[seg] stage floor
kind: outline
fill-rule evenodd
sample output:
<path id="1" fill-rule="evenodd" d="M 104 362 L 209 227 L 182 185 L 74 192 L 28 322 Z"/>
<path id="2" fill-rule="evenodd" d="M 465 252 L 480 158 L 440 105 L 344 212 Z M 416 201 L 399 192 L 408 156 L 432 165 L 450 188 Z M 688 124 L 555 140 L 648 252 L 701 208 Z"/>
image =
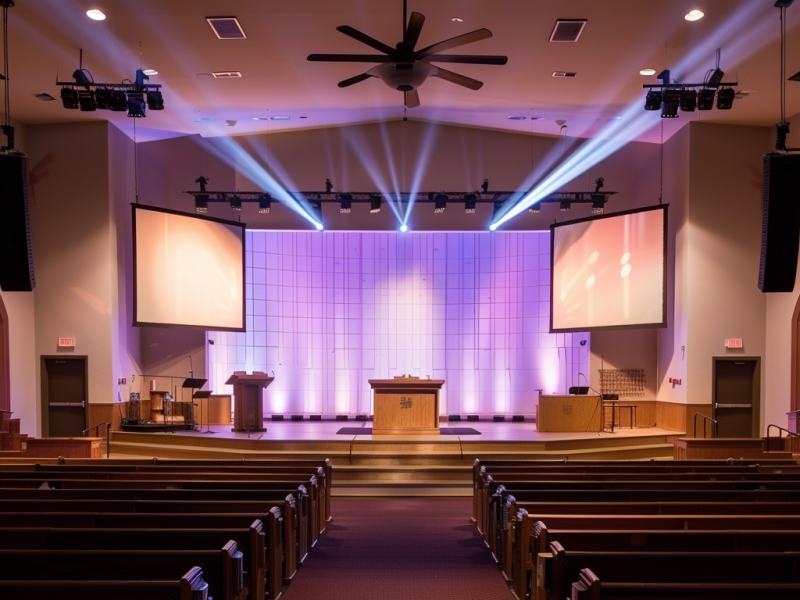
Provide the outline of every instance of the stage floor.
<path id="1" fill-rule="evenodd" d="M 230 425 L 211 425 L 210 429 L 214 434 L 203 433 L 208 429 L 204 425 L 201 431 L 179 431 L 172 433 L 161 433 L 152 435 L 199 437 L 204 436 L 210 439 L 227 439 L 271 441 L 330 441 L 334 442 L 353 441 L 413 441 L 427 443 L 436 442 L 451 443 L 457 440 L 472 442 L 548 442 L 564 440 L 591 440 L 601 438 L 629 438 L 659 436 L 683 436 L 684 432 L 677 432 L 656 427 L 615 429 L 613 433 L 607 432 L 538 432 L 535 422 L 521 422 L 464 421 L 442 424 L 441 428 L 471 428 L 479 431 L 480 435 L 453 436 L 449 435 L 354 435 L 336 434 L 341 428 L 372 428 L 372 421 L 336 421 L 332 420 L 314 421 L 278 421 L 264 420 L 264 426 L 268 431 L 261 433 L 232 433 Z"/>

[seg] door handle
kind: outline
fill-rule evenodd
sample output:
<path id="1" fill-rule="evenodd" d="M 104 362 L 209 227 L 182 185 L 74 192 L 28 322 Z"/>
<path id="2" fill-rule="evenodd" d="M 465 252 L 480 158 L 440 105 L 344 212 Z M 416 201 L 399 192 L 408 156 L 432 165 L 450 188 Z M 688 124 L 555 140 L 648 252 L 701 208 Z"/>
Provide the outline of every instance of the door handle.
<path id="1" fill-rule="evenodd" d="M 84 407 L 84 403 L 82 402 L 78 403 L 62 402 L 52 402 L 48 404 L 51 407 Z"/>
<path id="2" fill-rule="evenodd" d="M 721 404 L 717 403 L 719 404 L 715 404 L 715 408 L 752 408 L 752 404 Z"/>

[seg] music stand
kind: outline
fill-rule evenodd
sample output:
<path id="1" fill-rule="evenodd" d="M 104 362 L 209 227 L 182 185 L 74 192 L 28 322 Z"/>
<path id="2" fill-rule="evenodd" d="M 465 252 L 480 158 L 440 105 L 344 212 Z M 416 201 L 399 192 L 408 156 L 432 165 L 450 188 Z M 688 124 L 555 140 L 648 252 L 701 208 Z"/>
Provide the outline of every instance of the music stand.
<path id="1" fill-rule="evenodd" d="M 192 393 L 191 398 L 194 398 L 196 391 L 203 387 L 207 381 L 207 379 L 198 378 L 194 378 L 190 377 L 190 378 L 185 379 L 181 387 L 184 389 L 191 389 Z"/>
<path id="2" fill-rule="evenodd" d="M 201 433 L 210 434 L 217 433 L 210 430 L 210 413 L 209 400 L 212 393 L 210 390 L 199 390 L 193 393 L 193 398 L 200 399 L 201 413 L 201 420 L 200 427 Z M 207 429 L 204 433 L 202 430 L 202 401 L 204 398 L 206 401 Z"/>

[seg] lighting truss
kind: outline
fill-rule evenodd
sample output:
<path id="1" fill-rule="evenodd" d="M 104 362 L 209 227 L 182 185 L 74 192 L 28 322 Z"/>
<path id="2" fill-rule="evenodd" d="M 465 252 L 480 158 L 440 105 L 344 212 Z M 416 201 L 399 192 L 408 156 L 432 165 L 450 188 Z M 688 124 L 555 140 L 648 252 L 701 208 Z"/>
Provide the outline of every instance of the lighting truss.
<path id="1" fill-rule="evenodd" d="M 149 84 L 149 76 L 144 74 L 142 68 L 136 71 L 135 83 L 128 80 L 118 83 L 95 83 L 87 69 L 80 68 L 73 73 L 74 81 L 56 81 L 56 85 L 62 86 L 61 93 L 62 105 L 68 109 L 79 109 L 83 111 L 94 111 L 98 109 L 109 109 L 113 111 L 127 111 L 127 116 L 135 118 L 146 116 L 145 107 L 150 110 L 164 110 L 164 104 L 161 90 L 162 84 Z"/>
<path id="2" fill-rule="evenodd" d="M 324 204 L 334 205 L 342 212 L 349 212 L 353 204 L 370 204 L 370 212 L 375 212 L 379 199 L 399 204 L 433 204 L 435 209 L 449 203 L 464 203 L 467 214 L 476 211 L 478 205 L 492 205 L 495 212 L 511 197 L 519 196 L 519 192 L 510 191 L 444 192 L 439 191 L 431 192 L 380 194 L 373 192 L 336 192 L 332 191 L 303 191 L 287 192 L 294 200 L 304 199 L 318 212 Z M 256 204 L 262 213 L 269 212 L 270 202 L 281 204 L 280 200 L 262 192 L 226 191 L 207 191 L 204 184 L 201 189 L 183 192 L 194 197 L 196 204 L 199 198 L 201 207 L 206 209 L 210 204 L 232 204 L 232 198 L 237 198 L 236 205 Z M 541 205 L 548 204 L 569 205 L 572 209 L 579 205 L 585 205 L 591 209 L 593 213 L 601 213 L 610 196 L 619 193 L 598 189 L 593 191 L 581 192 L 556 192 L 542 199 L 532 206 L 531 212 L 539 212 Z"/>
<path id="3" fill-rule="evenodd" d="M 722 81 L 724 74 L 718 67 L 711 74 L 707 81 L 700 83 L 681 83 L 671 81 L 670 70 L 665 70 L 656 77 L 663 82 L 659 84 L 644 84 L 642 88 L 647 90 L 644 108 L 652 111 L 661 110 L 661 118 L 678 118 L 678 109 L 682 112 L 692 112 L 696 109 L 703 110 L 709 110 L 714 106 L 715 96 L 717 100 L 717 108 L 723 110 L 730 109 L 732 105 L 734 92 L 732 87 L 738 85 L 738 81 L 726 82 Z"/>

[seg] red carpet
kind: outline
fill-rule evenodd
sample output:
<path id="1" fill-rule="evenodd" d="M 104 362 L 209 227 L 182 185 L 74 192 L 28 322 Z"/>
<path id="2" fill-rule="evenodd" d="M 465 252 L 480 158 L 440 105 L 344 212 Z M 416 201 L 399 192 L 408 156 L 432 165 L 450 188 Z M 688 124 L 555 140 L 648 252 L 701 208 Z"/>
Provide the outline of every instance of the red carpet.
<path id="1" fill-rule="evenodd" d="M 332 507 L 333 519 L 285 593 L 285 600 L 406 600 L 413 599 L 454 600 L 512 600 L 512 595 L 485 545 L 471 522 L 471 498 L 333 498 Z"/>

